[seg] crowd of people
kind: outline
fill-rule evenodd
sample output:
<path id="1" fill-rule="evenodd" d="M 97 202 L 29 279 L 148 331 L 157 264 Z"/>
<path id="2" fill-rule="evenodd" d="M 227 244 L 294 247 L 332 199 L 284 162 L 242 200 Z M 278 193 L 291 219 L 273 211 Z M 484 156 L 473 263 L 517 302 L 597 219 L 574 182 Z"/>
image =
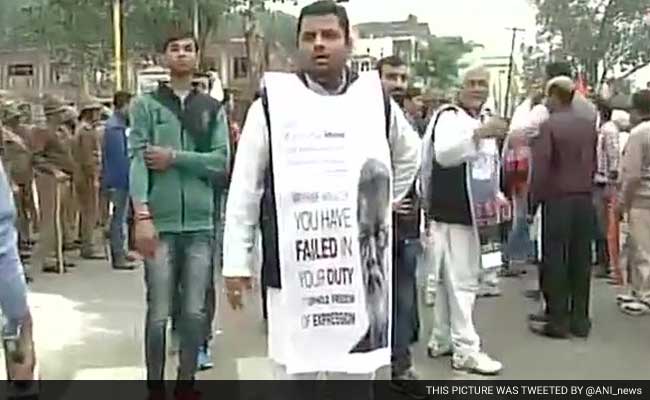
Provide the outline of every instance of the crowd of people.
<path id="1" fill-rule="evenodd" d="M 650 314 L 650 124 L 650 90 L 636 93 L 628 110 L 612 109 L 606 101 L 589 99 L 578 91 L 568 63 L 549 63 L 545 81 L 535 85 L 509 121 L 487 107 L 491 73 L 481 65 L 466 70 L 454 101 L 426 111 L 420 90 L 410 87 L 408 65 L 396 55 L 379 60 L 376 73 L 355 74 L 346 67 L 351 48 L 350 24 L 345 8 L 331 0 L 320 0 L 302 9 L 298 26 L 298 70 L 294 73 L 267 73 L 239 136 L 231 133 L 226 107 L 193 82 L 199 48 L 195 37 L 182 31 L 169 35 L 161 50 L 172 79 L 135 99 L 127 92 L 115 93 L 112 116 L 102 119 L 102 105 L 87 96 L 73 107 L 52 94 L 41 97 L 42 118 L 29 110 L 31 104 L 7 97 L 2 102 L 2 178 L 0 182 L 0 303 L 7 318 L 31 326 L 21 259 L 46 272 L 61 272 L 75 265 L 65 254 L 78 248 L 83 259 L 109 258 L 115 270 L 133 270 L 141 257 L 144 263 L 147 311 L 144 344 L 150 399 L 165 399 L 164 379 L 168 322 L 171 318 L 179 359 L 176 399 L 197 399 L 192 383 L 198 370 L 211 367 L 210 342 L 215 309 L 215 265 L 221 265 L 229 304 L 237 311 L 244 306 L 244 293 L 252 288 L 257 246 L 261 244 L 261 283 L 268 326 L 268 350 L 278 380 L 305 380 L 326 372 L 332 379 L 372 379 L 378 368 L 390 363 L 393 387 L 415 398 L 424 398 L 410 352 L 421 332 L 417 268 L 429 271 L 428 292 L 435 295 L 433 327 L 427 344 L 430 358 L 449 357 L 452 369 L 484 375 L 499 375 L 504 365 L 483 351 L 473 316 L 477 296 L 500 296 L 499 275 L 516 275 L 528 263 L 539 264 L 539 291 L 530 295 L 541 298 L 542 312 L 528 316 L 532 332 L 553 338 L 588 337 L 592 328 L 590 313 L 591 265 L 598 265 L 597 276 L 630 290 L 616 298 L 622 312 L 634 315 Z M 107 235 L 110 250 L 102 253 L 96 233 Z M 27 344 L 31 343 L 31 329 L 24 329 Z"/>

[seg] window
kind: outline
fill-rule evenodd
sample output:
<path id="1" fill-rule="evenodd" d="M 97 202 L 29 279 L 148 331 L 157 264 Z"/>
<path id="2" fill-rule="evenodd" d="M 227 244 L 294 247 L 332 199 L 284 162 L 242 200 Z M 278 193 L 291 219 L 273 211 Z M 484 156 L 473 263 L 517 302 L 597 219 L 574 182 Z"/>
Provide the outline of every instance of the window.
<path id="1" fill-rule="evenodd" d="M 12 64 L 8 66 L 8 76 L 13 76 L 34 77 L 34 68 L 32 64 Z"/>
<path id="2" fill-rule="evenodd" d="M 233 60 L 233 68 L 234 74 L 233 72 L 234 79 L 242 79 L 248 77 L 249 65 L 249 61 L 247 57 L 235 57 Z"/>

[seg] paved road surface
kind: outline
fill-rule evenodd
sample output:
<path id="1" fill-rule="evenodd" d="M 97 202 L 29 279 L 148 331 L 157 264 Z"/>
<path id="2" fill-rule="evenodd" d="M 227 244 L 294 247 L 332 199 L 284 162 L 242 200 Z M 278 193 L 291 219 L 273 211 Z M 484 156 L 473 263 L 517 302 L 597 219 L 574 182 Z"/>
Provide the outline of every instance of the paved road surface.
<path id="1" fill-rule="evenodd" d="M 63 276 L 38 274 L 32 287 L 31 302 L 34 309 L 37 341 L 43 379 L 141 379 L 145 376 L 143 350 L 144 290 L 142 269 L 131 272 L 112 271 L 105 262 L 83 262 L 76 268 Z M 522 297 L 522 290 L 533 285 L 533 273 L 524 279 L 505 279 L 502 284 L 504 295 L 496 299 L 480 299 L 476 312 L 476 322 L 486 350 L 505 364 L 502 379 L 650 379 L 650 317 L 635 318 L 620 314 L 614 302 L 615 289 L 600 281 L 594 281 L 593 310 L 594 330 L 589 340 L 556 341 L 535 336 L 526 329 L 525 315 L 536 307 Z M 271 379 L 271 369 L 267 358 L 264 328 L 257 295 L 251 299 L 245 312 L 236 314 L 228 310 L 222 297 L 216 328 L 222 331 L 213 344 L 214 369 L 200 374 L 200 379 Z M 448 360 L 431 360 L 426 358 L 425 348 L 431 325 L 431 308 L 422 308 L 423 318 L 422 340 L 415 350 L 416 367 L 424 379 L 485 379 L 452 372 Z M 174 378 L 174 365 L 168 364 L 168 378 Z M 388 376 L 384 370 L 379 376 Z"/>

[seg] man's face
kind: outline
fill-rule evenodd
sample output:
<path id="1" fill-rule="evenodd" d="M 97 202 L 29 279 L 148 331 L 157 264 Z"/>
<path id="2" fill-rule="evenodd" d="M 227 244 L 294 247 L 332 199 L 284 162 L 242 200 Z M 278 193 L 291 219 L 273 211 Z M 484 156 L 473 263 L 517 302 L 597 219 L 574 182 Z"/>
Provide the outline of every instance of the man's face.
<path id="1" fill-rule="evenodd" d="M 170 70 L 172 75 L 179 75 L 181 76 L 193 73 L 197 64 L 198 54 L 195 42 L 192 38 L 187 38 L 185 39 L 181 39 L 171 42 L 168 44 L 164 54 L 165 64 Z"/>
<path id="2" fill-rule="evenodd" d="M 340 25 L 337 15 L 312 16 L 308 16 L 304 17 L 298 39 L 299 61 L 300 70 L 313 74 L 317 77 L 335 77 L 341 74 L 344 67 L 350 51 L 350 43 L 346 40 L 346 36 L 344 30 Z"/>
<path id="3" fill-rule="evenodd" d="M 398 101 L 402 101 L 406 93 L 408 77 L 408 71 L 406 65 L 399 66 L 383 65 L 381 72 L 380 70 L 382 83 L 387 92 Z"/>
<path id="4" fill-rule="evenodd" d="M 470 109 L 480 109 L 487 100 L 489 93 L 489 75 L 486 71 L 478 70 L 469 72 L 468 72 L 464 79 L 462 88 L 460 92 L 460 101 L 463 106 Z"/>
<path id="5" fill-rule="evenodd" d="M 128 115 L 132 100 L 130 97 L 120 109 L 119 111 L 128 116 Z"/>

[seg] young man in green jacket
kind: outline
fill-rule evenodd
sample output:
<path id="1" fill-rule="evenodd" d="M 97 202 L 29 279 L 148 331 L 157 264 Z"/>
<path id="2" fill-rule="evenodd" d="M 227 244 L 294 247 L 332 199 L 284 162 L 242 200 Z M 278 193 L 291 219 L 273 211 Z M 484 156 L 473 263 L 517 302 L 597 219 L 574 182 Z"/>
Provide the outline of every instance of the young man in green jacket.
<path id="1" fill-rule="evenodd" d="M 170 84 L 160 86 L 155 92 L 144 95 L 135 100 L 131 112 L 132 130 L 129 137 L 131 155 L 130 192 L 134 203 L 136 248 L 145 258 L 145 280 L 147 291 L 147 311 L 145 337 L 147 375 L 152 399 L 164 398 L 164 377 L 166 325 L 172 309 L 173 295 L 178 287 L 181 313 L 179 323 L 181 341 L 178 380 L 191 383 L 176 386 L 176 399 L 192 399 L 195 395 L 191 387 L 197 367 L 197 353 L 205 338 L 205 297 L 212 274 L 214 239 L 214 196 L 225 188 L 216 177 L 223 176 L 227 160 L 228 125 L 224 111 L 214 99 L 192 88 L 192 77 L 197 64 L 198 44 L 191 34 L 171 36 L 164 44 L 164 58 L 171 74 Z"/>

